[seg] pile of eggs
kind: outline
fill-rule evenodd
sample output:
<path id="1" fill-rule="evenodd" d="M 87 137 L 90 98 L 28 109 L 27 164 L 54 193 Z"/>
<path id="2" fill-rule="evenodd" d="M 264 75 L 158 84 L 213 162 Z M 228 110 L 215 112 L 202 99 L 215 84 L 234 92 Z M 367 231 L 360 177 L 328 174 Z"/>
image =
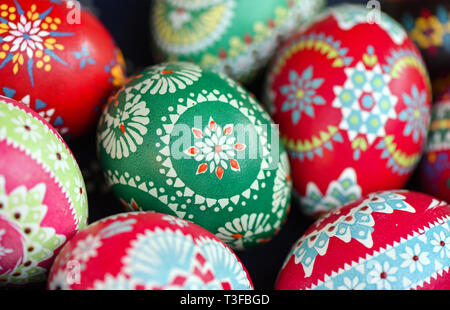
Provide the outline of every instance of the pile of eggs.
<path id="1" fill-rule="evenodd" d="M 43 285 L 50 290 L 158 290 L 179 289 L 251 290 L 258 289 L 241 254 L 277 243 L 289 217 L 301 217 L 311 223 L 309 230 L 293 232 L 299 238 L 285 254 L 267 250 L 264 255 L 283 257 L 273 289 L 282 290 L 341 289 L 450 289 L 450 204 L 450 167 L 449 154 L 450 83 L 435 97 L 434 72 L 419 43 L 436 38 L 420 20 L 411 28 L 411 18 L 402 18 L 403 25 L 379 9 L 358 5 L 342 4 L 326 7 L 326 1 L 286 0 L 241 1 L 231 0 L 209 1 L 154 0 L 151 6 L 149 35 L 156 62 L 127 76 L 124 58 L 112 35 L 93 14 L 78 8 L 71 1 L 37 0 L 4 0 L 0 7 L 0 287 Z M 80 155 L 70 146 L 89 137 L 96 141 L 90 158 L 95 158 L 112 197 L 123 209 L 95 220 L 90 214 L 100 207 L 89 199 L 89 188 L 78 161 Z M 435 10 L 441 22 L 447 9 L 444 4 Z"/>

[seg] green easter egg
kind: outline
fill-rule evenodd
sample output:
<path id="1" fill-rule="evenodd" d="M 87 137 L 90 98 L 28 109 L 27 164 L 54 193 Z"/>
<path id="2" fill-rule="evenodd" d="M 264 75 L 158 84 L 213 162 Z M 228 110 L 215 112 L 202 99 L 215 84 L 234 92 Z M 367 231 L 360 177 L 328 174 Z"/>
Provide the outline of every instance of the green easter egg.
<path id="1" fill-rule="evenodd" d="M 210 231 L 234 249 L 245 249 L 268 241 L 278 232 L 285 220 L 290 205 L 291 187 L 290 169 L 287 154 L 279 140 L 278 129 L 260 104 L 242 87 L 222 73 L 204 69 L 195 64 L 184 62 L 169 62 L 150 67 L 134 77 L 113 96 L 104 110 L 99 123 L 97 134 L 99 156 L 108 182 L 115 193 L 129 210 L 149 210 L 174 215 L 198 224 Z"/>
<path id="2" fill-rule="evenodd" d="M 321 10 L 325 5 L 326 0 L 206 0 L 156 0 L 152 6 L 151 17 L 151 35 L 154 43 L 157 56 L 162 60 L 179 61 L 192 61 L 204 68 L 211 68 L 225 73 L 237 80 L 248 83 L 262 69 L 273 55 L 280 41 L 285 39 L 298 30 L 300 26 Z"/>

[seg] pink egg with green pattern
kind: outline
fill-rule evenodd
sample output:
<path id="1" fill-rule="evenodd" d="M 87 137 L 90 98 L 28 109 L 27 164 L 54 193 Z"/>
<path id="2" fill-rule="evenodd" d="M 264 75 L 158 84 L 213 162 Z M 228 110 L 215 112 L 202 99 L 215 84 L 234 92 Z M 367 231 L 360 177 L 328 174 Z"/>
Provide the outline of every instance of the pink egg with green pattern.
<path id="1" fill-rule="evenodd" d="M 40 116 L 22 103 L 0 96 L 0 264 L 0 286 L 14 286 L 45 282 L 50 267 L 61 246 L 79 230 L 87 225 L 88 210 L 85 186 L 79 167 L 73 155 L 59 134 Z"/>

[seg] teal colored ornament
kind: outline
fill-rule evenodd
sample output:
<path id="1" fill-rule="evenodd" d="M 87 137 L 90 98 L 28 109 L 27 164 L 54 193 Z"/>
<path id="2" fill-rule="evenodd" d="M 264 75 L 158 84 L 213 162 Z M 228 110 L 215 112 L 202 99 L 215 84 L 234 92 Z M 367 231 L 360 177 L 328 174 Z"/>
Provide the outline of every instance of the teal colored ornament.
<path id="1" fill-rule="evenodd" d="M 290 203 L 292 185 L 287 154 L 279 140 L 279 133 L 270 117 L 256 100 L 242 87 L 222 73 L 202 69 L 197 65 L 186 62 L 161 63 L 150 67 L 134 77 L 113 96 L 104 110 L 97 131 L 99 155 L 107 180 L 115 193 L 129 210 L 149 210 L 174 215 L 193 222 L 209 230 L 234 249 L 245 249 L 268 241 L 279 231 L 286 218 Z"/>

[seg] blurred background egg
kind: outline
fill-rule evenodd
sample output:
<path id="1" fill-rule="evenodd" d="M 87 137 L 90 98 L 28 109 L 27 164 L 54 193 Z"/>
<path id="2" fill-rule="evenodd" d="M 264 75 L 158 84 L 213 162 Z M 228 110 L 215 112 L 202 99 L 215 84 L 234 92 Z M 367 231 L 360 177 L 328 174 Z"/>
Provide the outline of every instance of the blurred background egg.
<path id="1" fill-rule="evenodd" d="M 9 286 L 26 285 L 39 282 L 45 282 L 50 267 L 61 246 L 78 231 L 87 225 L 88 208 L 86 192 L 83 179 L 77 163 L 60 136 L 51 126 L 36 113 L 23 104 L 0 95 L 0 259 L 0 286 Z"/>
<path id="2" fill-rule="evenodd" d="M 449 158 L 450 152 L 450 88 L 438 98 L 433 106 L 430 130 L 424 157 L 421 163 L 419 176 L 420 185 L 424 191 L 438 198 L 446 201 L 450 201 L 450 162 Z"/>
<path id="3" fill-rule="evenodd" d="M 253 290 L 253 285 L 245 268 L 230 248 L 206 230 L 192 223 L 173 216 L 150 212 L 134 212 L 107 217 L 90 225 L 69 241 L 59 254 L 53 266 L 49 277 L 48 288 L 54 290 L 175 290 Z M 107 257 L 108 263 L 104 264 Z"/>
<path id="4" fill-rule="evenodd" d="M 450 71 L 450 5 L 449 1 L 435 0 L 422 1 L 418 0 L 399 1 L 389 0 L 384 4 L 389 13 L 401 23 L 405 28 L 409 36 L 416 44 L 422 53 L 430 72 L 434 74 Z"/>
<path id="5" fill-rule="evenodd" d="M 422 155 L 422 151 L 427 135 L 430 118 L 431 88 L 427 69 L 419 52 L 401 25 L 382 12 L 372 16 L 366 6 L 343 4 L 327 9 L 302 31 L 292 37 L 280 47 L 268 73 L 265 98 L 266 104 L 275 122 L 280 125 L 281 138 L 290 156 L 294 189 L 301 198 L 302 209 L 306 215 L 317 216 L 363 195 L 374 191 L 401 188 L 405 186 Z M 368 18 L 377 18 L 378 22 L 372 21 Z"/>
<path id="6" fill-rule="evenodd" d="M 357 201 L 331 211 L 309 228 L 305 234 L 295 243 L 286 259 L 277 281 L 276 289 L 281 290 L 403 290 L 407 289 L 428 290 L 448 290 L 450 286 L 448 271 L 450 267 L 450 229 L 450 206 L 444 202 L 422 193 L 402 190 L 378 192 L 367 195 Z"/>
<path id="7" fill-rule="evenodd" d="M 93 15 L 70 2 L 59 0 L 54 1 L 46 0 L 3 0 L 0 6 L 0 37 L 1 41 L 0 64 L 0 94 L 21 101 L 36 111 L 65 137 L 78 137 L 93 127 L 98 119 L 102 106 L 114 88 L 120 86 L 124 81 L 124 61 L 120 50 L 115 44 L 112 36 L 99 20 Z"/>
<path id="8" fill-rule="evenodd" d="M 243 249 L 266 243 L 280 230 L 286 218 L 290 204 L 291 184 L 290 169 L 287 155 L 279 140 L 279 134 L 270 117 L 252 95 L 224 74 L 202 69 L 198 65 L 186 62 L 170 62 L 152 66 L 135 76 L 114 95 L 110 99 L 101 116 L 97 132 L 99 156 L 107 181 L 128 210 L 152 210 L 163 213 L 168 213 L 191 221 L 211 231 L 234 249 Z"/>
<path id="9" fill-rule="evenodd" d="M 237 80 L 244 82 L 250 82 L 259 71 L 264 67 L 275 51 L 279 43 L 299 28 L 299 26 L 322 9 L 325 5 L 326 0 L 276 0 L 242 1 L 230 0 L 206 1 L 154 0 L 151 14 L 151 34 L 155 48 L 155 58 L 159 61 L 192 61 L 204 68 L 215 69 L 225 73 Z"/>

